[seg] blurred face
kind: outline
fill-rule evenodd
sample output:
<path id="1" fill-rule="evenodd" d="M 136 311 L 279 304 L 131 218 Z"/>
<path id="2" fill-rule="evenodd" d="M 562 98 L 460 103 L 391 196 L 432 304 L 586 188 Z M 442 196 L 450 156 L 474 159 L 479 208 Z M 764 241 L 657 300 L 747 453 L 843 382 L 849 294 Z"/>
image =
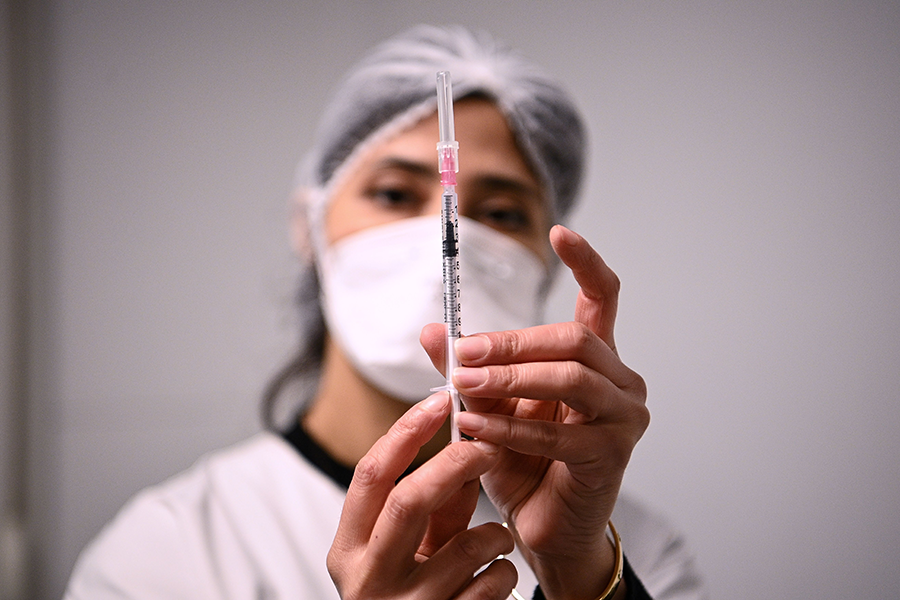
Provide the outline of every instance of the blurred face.
<path id="1" fill-rule="evenodd" d="M 547 238 L 550 222 L 543 190 L 515 143 L 513 135 L 500 111 L 489 101 L 482 99 L 465 99 L 454 104 L 454 122 L 459 149 L 459 168 L 457 189 L 460 215 L 476 220 L 521 242 L 547 263 L 551 251 Z M 359 164 L 335 191 L 325 221 L 328 242 L 332 243 L 354 232 L 400 219 L 440 213 L 442 188 L 437 163 L 438 122 L 436 113 L 404 132 L 372 149 L 359 160 Z"/>

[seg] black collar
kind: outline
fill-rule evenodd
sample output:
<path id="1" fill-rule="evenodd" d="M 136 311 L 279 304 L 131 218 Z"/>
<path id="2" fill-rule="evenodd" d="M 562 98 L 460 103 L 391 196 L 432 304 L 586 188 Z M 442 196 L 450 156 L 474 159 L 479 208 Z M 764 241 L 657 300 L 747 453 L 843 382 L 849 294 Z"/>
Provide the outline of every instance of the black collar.
<path id="1" fill-rule="evenodd" d="M 303 428 L 300 419 L 296 419 L 294 426 L 283 434 L 284 439 L 312 464 L 344 489 L 348 489 L 354 473 L 354 468 L 340 463 L 324 450 L 316 441 L 311 438 Z"/>
<path id="2" fill-rule="evenodd" d="M 297 418 L 292 427 L 282 434 L 282 437 L 308 461 L 345 490 L 349 488 L 354 472 L 355 466 L 351 467 L 339 462 L 333 457 L 306 432 L 302 425 L 302 419 Z M 397 481 L 402 479 L 415 470 L 417 465 L 410 465 Z"/>

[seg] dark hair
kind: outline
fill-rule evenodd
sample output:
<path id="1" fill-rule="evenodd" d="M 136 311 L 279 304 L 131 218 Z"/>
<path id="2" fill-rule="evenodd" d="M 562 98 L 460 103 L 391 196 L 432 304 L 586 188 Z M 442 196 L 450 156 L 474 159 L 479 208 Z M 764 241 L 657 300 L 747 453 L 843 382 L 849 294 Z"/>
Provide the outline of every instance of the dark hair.
<path id="1" fill-rule="evenodd" d="M 293 416 L 307 405 L 316 391 L 323 358 L 326 330 L 319 298 L 320 289 L 317 272 L 315 265 L 310 265 L 300 274 L 296 297 L 296 302 L 301 318 L 300 344 L 292 358 L 279 369 L 264 388 L 260 410 L 260 414 L 263 425 L 272 431 L 278 427 L 277 413 L 280 404 L 294 384 L 298 384 L 297 396 L 288 405 Z"/>

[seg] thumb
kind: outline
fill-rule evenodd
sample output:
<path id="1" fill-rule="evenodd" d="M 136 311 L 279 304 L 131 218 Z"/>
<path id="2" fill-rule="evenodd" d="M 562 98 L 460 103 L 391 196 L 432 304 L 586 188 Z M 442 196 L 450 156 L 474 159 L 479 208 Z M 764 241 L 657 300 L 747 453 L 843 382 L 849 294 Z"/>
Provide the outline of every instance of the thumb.
<path id="1" fill-rule="evenodd" d="M 446 352 L 446 325 L 439 323 L 431 323 L 424 326 L 420 334 L 420 343 L 430 357 L 432 363 L 439 372 L 446 377 L 446 364 L 445 360 Z"/>

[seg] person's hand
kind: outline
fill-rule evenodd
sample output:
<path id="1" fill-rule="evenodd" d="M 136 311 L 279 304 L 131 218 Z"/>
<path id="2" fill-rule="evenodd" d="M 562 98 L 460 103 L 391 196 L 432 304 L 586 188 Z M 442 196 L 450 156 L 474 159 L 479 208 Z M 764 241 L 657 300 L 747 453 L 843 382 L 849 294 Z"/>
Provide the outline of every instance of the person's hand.
<path id="1" fill-rule="evenodd" d="M 510 525 L 547 598 L 596 598 L 611 579 L 615 557 L 605 531 L 616 501 L 624 471 L 634 447 L 649 423 L 644 380 L 619 360 L 613 335 L 619 287 L 618 278 L 583 238 L 561 226 L 555 226 L 550 237 L 555 252 L 572 272 L 580 287 L 574 321 L 513 331 L 481 333 L 459 339 L 456 348 L 461 365 L 453 375 L 453 383 L 464 397 L 467 411 L 460 414 L 457 423 L 464 434 L 502 446 L 501 458 L 482 479 L 485 490 Z M 444 364 L 444 326 L 432 325 L 424 328 L 421 341 L 440 370 Z"/>
<path id="2" fill-rule="evenodd" d="M 479 492 L 479 477 L 498 463 L 499 447 L 487 442 L 450 445 L 397 483 L 412 462 L 421 446 L 434 435 L 449 415 L 449 398 L 446 392 L 434 395 L 410 409 L 371 449 L 358 464 L 347 495 L 336 536 L 327 558 L 328 570 L 343 600 L 374 600 L 382 598 L 496 600 L 508 598 L 517 578 L 515 567 L 508 561 L 494 559 L 513 550 L 513 535 L 497 523 L 467 529 L 476 506 Z M 476 575 L 477 570 L 489 563 L 488 567 Z"/>

